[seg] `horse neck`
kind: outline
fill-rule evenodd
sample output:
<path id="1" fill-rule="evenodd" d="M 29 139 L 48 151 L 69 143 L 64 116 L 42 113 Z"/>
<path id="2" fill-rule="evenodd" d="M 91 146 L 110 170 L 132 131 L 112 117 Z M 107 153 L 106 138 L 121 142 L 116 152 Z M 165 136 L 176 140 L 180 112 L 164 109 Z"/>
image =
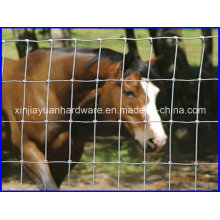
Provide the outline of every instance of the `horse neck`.
<path id="1" fill-rule="evenodd" d="M 95 63 L 90 69 L 90 75 L 92 79 L 97 79 L 95 78 L 104 79 L 116 79 L 120 78 L 121 74 L 122 62 L 119 62 L 113 63 L 108 59 L 101 59 L 99 65 L 99 69 L 98 67 L 98 63 Z"/>
<path id="2" fill-rule="evenodd" d="M 72 78 L 72 72 L 74 75 L 73 78 L 77 80 L 93 80 L 97 78 L 102 79 L 114 78 L 118 78 L 117 76 L 121 71 L 121 62 L 112 63 L 108 58 L 101 59 L 99 63 L 97 62 L 90 66 L 91 61 L 95 58 L 96 55 L 91 53 L 83 53 L 77 52 L 75 60 L 75 65 L 73 69 L 74 60 L 73 62 L 74 57 L 74 53 L 70 54 L 68 54 L 65 58 L 62 63 L 63 63 L 65 71 L 65 73 L 68 73 L 67 78 L 70 79 Z M 73 72 L 74 69 L 74 73 Z"/>
<path id="3" fill-rule="evenodd" d="M 116 78 L 117 73 L 119 65 L 118 63 L 112 63 L 108 61 L 110 60 L 104 59 L 100 59 L 99 72 L 98 69 L 98 63 L 93 64 L 90 68 L 89 64 L 95 56 L 94 54 L 90 54 L 78 53 L 75 59 L 75 67 L 74 64 L 74 53 L 53 53 L 52 68 L 51 79 L 59 79 L 61 78 L 66 80 L 75 79 L 73 87 L 75 96 L 74 97 L 74 103 L 77 103 L 89 93 L 89 91 L 95 88 L 95 82 L 80 82 L 76 80 L 93 80 L 97 78 L 97 72 L 99 74 L 98 77 L 100 79 Z M 58 87 L 55 91 L 58 97 L 62 100 L 62 97 L 66 97 L 69 101 L 70 97 L 69 96 L 71 93 L 70 88 L 71 90 L 70 84 L 61 82 L 62 83 L 55 83 L 60 85 Z M 100 88 L 103 84 L 101 81 L 99 85 Z M 65 103 L 65 100 L 62 101 Z"/>

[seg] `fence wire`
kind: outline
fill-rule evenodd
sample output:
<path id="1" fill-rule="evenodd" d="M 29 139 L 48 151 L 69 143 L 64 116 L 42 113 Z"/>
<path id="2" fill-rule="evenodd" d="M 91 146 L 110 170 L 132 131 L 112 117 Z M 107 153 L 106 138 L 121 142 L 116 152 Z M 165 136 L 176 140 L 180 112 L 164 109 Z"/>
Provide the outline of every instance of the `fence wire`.
<path id="1" fill-rule="evenodd" d="M 2 40 L 2 83 L 23 83 L 23 97 L 22 120 L 18 121 L 12 120 L 2 120 L 2 123 L 21 123 L 21 144 L 20 148 L 21 154 L 21 159 L 18 161 L 2 161 L 2 163 L 13 163 L 20 164 L 20 189 L 23 190 L 23 167 L 25 163 L 34 164 L 44 164 L 44 190 L 47 190 L 47 170 L 49 164 L 68 164 L 67 184 L 68 190 L 71 190 L 71 164 L 85 164 L 92 165 L 92 190 L 95 190 L 95 164 L 113 164 L 117 165 L 117 187 L 120 191 L 120 165 L 143 165 L 143 190 L 146 190 L 146 165 L 168 165 L 168 172 L 169 176 L 168 183 L 168 190 L 171 190 L 172 165 L 183 166 L 194 166 L 194 190 L 197 191 L 197 172 L 198 166 L 205 165 L 218 165 L 218 163 L 205 163 L 198 162 L 198 145 L 199 131 L 198 133 L 199 124 L 204 123 L 218 123 L 218 121 L 199 121 L 199 114 L 200 86 L 202 81 L 218 81 L 218 78 L 202 78 L 203 63 L 205 48 L 205 39 L 214 38 L 218 38 L 218 36 L 204 36 L 188 38 L 184 37 L 172 36 L 174 37 L 152 37 L 135 39 L 133 38 L 102 38 L 88 40 L 72 38 L 74 39 L 60 39 L 38 40 L 31 40 L 27 39 L 21 40 Z M 122 107 L 123 82 L 146 82 L 146 87 L 145 106 L 147 106 L 148 83 L 156 81 L 168 81 L 172 82 L 171 100 L 170 107 L 171 112 L 169 121 L 159 120 L 161 121 L 147 121 L 147 112 L 144 113 L 144 121 L 128 121 L 122 120 L 121 111 L 120 111 L 119 120 L 110 120 L 98 121 L 97 118 L 96 111 L 94 111 L 94 121 L 81 121 L 73 120 L 72 114 L 71 112 L 69 120 L 48 120 L 48 111 L 46 111 L 45 121 L 31 121 L 25 120 L 24 115 L 26 91 L 26 83 L 47 83 L 46 98 L 46 109 L 48 108 L 49 98 L 50 82 L 71 82 L 71 108 L 73 107 L 74 87 L 74 82 L 94 82 L 96 86 L 95 105 L 95 109 L 97 109 L 98 103 L 98 88 L 99 82 L 106 82 L 108 81 L 117 81 L 121 83 L 120 96 L 120 110 Z M 179 40 L 194 40 L 199 38 L 202 42 L 202 49 L 199 76 L 197 79 L 175 79 L 178 49 L 178 44 Z M 125 58 L 128 40 L 135 41 L 150 41 L 149 67 L 145 80 L 128 80 L 124 79 Z M 193 163 L 178 163 L 172 162 L 172 126 L 177 123 L 195 124 L 196 128 L 195 133 L 195 157 Z M 177 121 L 173 120 L 173 108 L 175 88 L 175 82 L 198 82 L 196 107 L 197 111 L 195 121 Z M 130 123 L 144 123 L 144 149 L 143 162 L 127 162 L 121 161 L 121 126 L 123 122 Z M 169 160 L 166 162 L 149 162 L 146 158 L 146 127 L 147 123 L 169 123 Z M 171 39 L 175 40 L 175 54 L 173 64 L 173 74 L 172 78 L 151 79 L 150 76 L 151 63 L 153 48 L 153 41 L 159 39 Z M 99 79 L 99 74 L 102 46 L 103 41 L 107 41 L 110 40 L 119 40 L 124 42 L 122 65 L 122 74 L 121 79 Z M 102 162 L 96 161 L 96 127 L 98 123 L 118 123 L 118 162 L 108 161 Z M 91 162 L 71 161 L 72 137 L 72 123 L 90 123 L 94 125 L 93 140 L 93 161 Z M 78 42 L 91 42 L 95 41 L 99 43 L 96 80 L 78 80 L 74 78 L 75 74 L 76 54 Z M 72 78 L 69 80 L 54 80 L 50 79 L 52 61 L 53 51 L 53 44 L 57 41 L 73 41 L 74 47 Z M 48 161 L 47 157 L 48 151 L 47 153 L 48 142 L 47 138 L 48 134 L 48 123 L 55 123 L 69 123 L 69 150 L 68 161 Z M 39 161 L 25 161 L 24 158 L 23 146 L 24 126 L 25 123 L 45 123 L 45 148 L 44 150 L 45 158 L 43 162 Z M 47 80 L 27 80 L 27 71 L 29 48 L 29 44 L 32 42 L 50 42 L 50 53 L 48 69 L 48 75 Z M 4 64 L 6 44 L 13 42 L 26 42 L 26 50 L 24 76 L 24 80 L 3 80 Z"/>

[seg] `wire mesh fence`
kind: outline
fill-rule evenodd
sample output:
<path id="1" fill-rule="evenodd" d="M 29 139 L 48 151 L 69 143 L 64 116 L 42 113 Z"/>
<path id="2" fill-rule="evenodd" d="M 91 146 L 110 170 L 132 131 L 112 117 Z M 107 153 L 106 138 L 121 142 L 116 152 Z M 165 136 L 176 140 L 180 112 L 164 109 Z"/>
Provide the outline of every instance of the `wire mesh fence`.
<path id="1" fill-rule="evenodd" d="M 2 84 L 9 83 L 23 83 L 23 92 L 22 119 L 18 121 L 16 120 L 2 120 L 2 123 L 18 123 L 21 125 L 20 148 L 20 160 L 16 161 L 11 161 L 3 160 L 2 164 L 11 163 L 15 163 L 20 164 L 20 190 L 23 190 L 23 180 L 24 164 L 33 163 L 31 164 L 39 163 L 44 164 L 44 190 L 47 190 L 47 177 L 48 179 L 47 165 L 55 163 L 67 164 L 68 168 L 67 181 L 68 190 L 71 190 L 71 164 L 87 164 L 92 165 L 92 175 L 91 190 L 95 190 L 96 165 L 101 164 L 115 164 L 117 167 L 117 189 L 120 190 L 120 170 L 122 165 L 143 165 L 143 190 L 146 190 L 146 170 L 147 165 L 164 165 L 168 166 L 168 190 L 172 190 L 171 184 L 172 172 L 172 166 L 189 166 L 194 167 L 194 190 L 197 191 L 197 170 L 199 166 L 218 165 L 218 163 L 202 163 L 198 162 L 198 155 L 199 125 L 203 123 L 218 123 L 218 121 L 203 121 L 199 120 L 199 111 L 196 112 L 196 121 L 179 121 L 173 120 L 173 116 L 175 85 L 176 82 L 197 82 L 197 95 L 196 108 L 199 109 L 200 105 L 200 85 L 202 81 L 218 81 L 218 78 L 202 78 L 205 44 L 205 39 L 212 38 L 218 38 L 218 36 L 205 36 L 190 38 L 172 36 L 174 37 L 151 37 L 138 39 L 126 38 L 111 38 L 86 40 L 76 39 L 60 39 L 38 40 L 31 40 L 27 39 L 23 40 L 2 40 Z M 41 121 L 35 121 L 25 120 L 24 114 L 26 95 L 26 85 L 29 83 L 46 83 L 47 87 L 46 92 L 46 104 L 45 108 L 48 109 L 49 105 L 50 87 L 51 82 L 71 82 L 71 93 L 70 108 L 73 108 L 74 87 L 74 83 L 79 82 L 91 82 L 95 83 L 96 92 L 95 97 L 95 110 L 98 106 L 98 93 L 99 83 L 107 82 L 108 81 L 116 81 L 120 82 L 120 109 L 122 108 L 123 86 L 124 82 L 129 81 L 136 81 L 140 82 L 144 81 L 146 84 L 145 106 L 147 106 L 147 98 L 149 82 L 160 81 L 166 81 L 172 83 L 171 101 L 170 106 L 171 111 L 169 120 L 153 121 L 147 120 L 147 114 L 145 110 L 143 121 L 122 121 L 121 110 L 119 116 L 119 120 L 108 120 L 100 121 L 98 120 L 96 111 L 94 111 L 94 119 L 91 121 L 87 121 L 73 120 L 73 115 L 70 114 L 69 120 L 48 120 L 48 111 L 46 111 L 45 120 Z M 199 71 L 199 77 L 196 79 L 176 79 L 176 70 L 178 50 L 178 44 L 179 40 L 194 40 L 196 39 L 201 40 L 202 44 L 201 61 Z M 149 67 L 145 78 L 140 80 L 128 80 L 124 78 L 127 41 L 148 41 L 150 44 Z M 144 123 L 144 147 L 143 162 L 126 162 L 121 159 L 121 127 L 124 122 L 131 123 Z M 193 163 L 172 162 L 172 132 L 173 124 L 195 124 L 195 144 L 194 142 L 195 157 Z M 146 153 L 146 128 L 148 123 L 158 123 L 160 122 L 169 124 L 169 135 L 168 140 L 169 154 L 168 156 L 169 160 L 165 162 L 151 162 L 147 160 Z M 154 41 L 160 39 L 171 39 L 175 41 L 175 54 L 173 62 L 173 73 L 172 78 L 153 79 L 150 75 L 153 46 Z M 100 71 L 100 67 L 102 47 L 103 41 L 116 40 L 124 42 L 122 65 L 122 71 L 121 79 L 100 79 L 99 75 Z M 83 80 L 75 79 L 75 71 L 77 47 L 77 42 L 84 42 L 87 41 L 98 41 L 99 47 L 96 78 L 91 80 Z M 96 148 L 97 124 L 101 124 L 104 123 L 118 123 L 117 162 L 111 161 L 96 161 Z M 73 123 L 84 123 L 93 124 L 93 161 L 87 162 L 77 161 L 73 161 L 71 153 L 72 151 L 72 127 Z M 53 45 L 55 41 L 72 41 L 74 45 L 73 66 L 71 79 L 67 79 L 57 80 L 51 79 L 51 71 L 53 52 Z M 45 80 L 27 80 L 27 71 L 29 52 L 29 46 L 30 42 L 50 42 L 50 52 L 47 79 Z M 44 123 L 45 125 L 44 155 L 45 157 L 44 161 L 28 161 L 24 160 L 24 151 L 23 147 L 24 133 L 24 123 Z M 48 160 L 48 123 L 69 123 L 68 161 L 52 161 Z M 9 79 L 11 80 L 3 80 L 4 72 L 4 65 L 6 45 L 12 42 L 26 42 L 26 50 L 24 74 L 23 80 Z"/>

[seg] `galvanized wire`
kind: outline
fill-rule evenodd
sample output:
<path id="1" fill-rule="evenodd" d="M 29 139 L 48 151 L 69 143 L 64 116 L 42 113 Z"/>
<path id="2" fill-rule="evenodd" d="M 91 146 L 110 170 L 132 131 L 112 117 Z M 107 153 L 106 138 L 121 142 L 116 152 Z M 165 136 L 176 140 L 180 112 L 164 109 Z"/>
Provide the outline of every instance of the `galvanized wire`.
<path id="1" fill-rule="evenodd" d="M 44 184 L 44 189 L 47 190 L 47 181 L 48 175 L 47 168 L 48 164 L 47 166 L 48 156 L 47 157 L 48 146 L 48 139 L 47 141 L 48 135 L 48 112 L 47 110 L 45 116 L 45 142 L 44 157 L 45 155 L 44 164 L 45 175 Z M 49 99 L 50 83 L 51 67 L 52 63 L 53 47 L 53 41 L 54 40 L 50 39 L 50 54 L 49 59 L 48 72 L 47 81 L 46 98 L 46 110 L 49 108 Z"/>
<path id="2" fill-rule="evenodd" d="M 58 164 L 68 164 L 68 173 L 67 180 L 68 190 L 71 190 L 70 182 L 71 176 L 71 164 L 87 164 L 92 165 L 93 169 L 92 174 L 92 190 L 95 190 L 95 164 L 113 164 L 117 165 L 117 187 L 120 191 L 120 167 L 122 164 L 127 165 L 143 165 L 143 190 L 146 190 L 146 165 L 168 165 L 169 183 L 168 190 L 171 190 L 172 165 L 183 166 L 195 166 L 195 176 L 194 189 L 197 190 L 197 168 L 201 165 L 218 165 L 218 163 L 202 163 L 198 162 L 198 142 L 199 138 L 198 133 L 198 128 L 200 123 L 218 123 L 218 121 L 199 121 L 199 113 L 200 85 L 202 81 L 217 81 L 219 78 L 201 78 L 202 76 L 203 63 L 205 48 L 205 39 L 214 38 L 218 38 L 218 36 L 205 36 L 188 38 L 173 36 L 169 37 L 152 37 L 135 39 L 131 38 L 102 38 L 86 40 L 73 38 L 74 39 L 62 39 L 36 40 L 31 40 L 27 39 L 23 40 L 2 40 L 2 83 L 23 83 L 23 98 L 22 119 L 18 121 L 14 120 L 2 120 L 2 123 L 21 123 L 21 159 L 18 161 L 2 161 L 2 163 L 18 163 L 21 165 L 20 184 L 20 189 L 23 190 L 23 168 L 24 164 L 44 164 L 45 170 L 44 189 L 47 190 L 47 168 L 48 164 L 56 163 Z M 146 89 L 145 106 L 147 106 L 147 99 L 148 83 L 156 81 L 168 81 L 172 82 L 171 103 L 171 112 L 169 121 L 146 121 L 146 112 L 144 116 L 144 121 L 126 121 L 122 120 L 121 110 L 119 116 L 119 120 L 105 120 L 101 121 L 97 120 L 96 110 L 94 113 L 94 121 L 78 121 L 73 119 L 71 113 L 69 120 L 48 120 L 48 111 L 46 112 L 45 121 L 29 121 L 24 119 L 24 114 L 26 91 L 26 83 L 46 83 L 47 87 L 46 98 L 46 110 L 49 106 L 49 95 L 50 83 L 57 82 L 71 82 L 71 96 L 70 107 L 73 108 L 74 86 L 74 82 L 83 82 L 87 83 L 94 82 L 96 86 L 95 99 L 95 110 L 98 105 L 98 88 L 99 82 L 105 82 L 109 81 L 117 81 L 121 83 L 120 100 L 120 109 L 122 108 L 123 86 L 124 82 L 146 82 Z M 202 40 L 202 49 L 199 76 L 197 79 L 176 79 L 176 66 L 178 50 L 178 40 L 194 40 L 198 39 Z M 176 123 L 195 124 L 196 128 L 195 151 L 195 158 L 193 163 L 176 163 L 172 162 L 172 125 Z M 150 43 L 149 66 L 146 78 L 139 80 L 128 80 L 124 79 L 126 47 L 128 40 L 141 41 L 149 41 Z M 197 95 L 197 102 L 196 106 L 197 112 L 195 121 L 177 121 L 173 120 L 173 106 L 175 86 L 175 82 L 198 82 Z M 171 79 L 150 79 L 150 75 L 151 61 L 153 49 L 153 41 L 159 39 L 174 39 L 176 43 L 175 48 L 173 75 Z M 146 156 L 146 123 L 168 123 L 170 127 L 169 138 L 169 158 L 167 162 L 148 162 Z M 144 151 L 143 162 L 127 162 L 121 161 L 121 127 L 124 122 L 129 123 L 144 123 Z M 121 79 L 99 79 L 99 74 L 102 46 L 102 42 L 108 40 L 120 40 L 124 42 L 122 65 L 122 72 Z M 96 79 L 88 80 L 78 80 L 74 79 L 77 47 L 77 42 L 91 42 L 96 40 L 99 44 L 99 48 Z M 118 154 L 117 161 L 108 161 L 100 162 L 96 161 L 96 127 L 98 123 L 118 123 Z M 72 161 L 72 123 L 90 123 L 94 125 L 93 142 L 93 161 L 91 162 Z M 50 79 L 53 50 L 53 43 L 56 41 L 73 41 L 74 43 L 72 79 L 61 79 L 54 80 Z M 48 132 L 48 123 L 69 123 L 69 150 L 68 161 L 48 161 L 47 148 L 48 142 L 47 138 Z M 50 42 L 50 53 L 47 80 L 36 80 L 38 81 L 27 80 L 27 72 L 29 44 L 31 42 Z M 45 149 L 44 151 L 45 157 L 44 161 L 25 161 L 24 158 L 23 139 L 24 133 L 24 123 L 45 123 Z M 26 42 L 26 51 L 24 77 L 24 80 L 3 80 L 5 53 L 6 44 L 11 42 Z"/>
<path id="3" fill-rule="evenodd" d="M 150 78 L 151 63 L 153 47 L 153 40 L 150 40 L 150 48 L 149 63 L 147 75 L 146 80 L 146 86 L 145 103 L 144 120 L 145 121 L 147 121 L 147 105 L 148 89 L 148 85 Z M 146 142 L 147 144 L 146 137 L 146 129 L 147 123 L 144 123 L 144 152 L 143 165 L 144 169 L 143 178 L 143 189 L 145 192 L 146 188 Z"/>
<path id="4" fill-rule="evenodd" d="M 23 93 L 23 106 L 21 125 L 21 150 L 20 148 L 21 154 L 21 158 L 20 162 L 21 166 L 20 185 L 20 189 L 23 190 L 23 169 L 24 153 L 24 148 L 23 150 L 24 144 L 24 120 L 25 122 L 24 113 L 25 104 L 26 94 L 26 81 L 25 83 L 27 76 L 27 69 L 28 61 L 29 45 L 29 41 L 28 39 L 24 40 L 26 41 L 26 52 L 25 63 L 24 76 Z"/>
<path id="5" fill-rule="evenodd" d="M 2 81 L 3 79 L 4 65 L 5 55 L 5 53 L 6 43 L 3 39 L 2 44 Z"/>
<path id="6" fill-rule="evenodd" d="M 72 112 L 70 113 L 69 126 L 69 152 L 68 169 L 68 178 L 67 180 L 68 190 L 70 190 L 70 183 L 71 175 L 70 177 L 71 171 L 71 160 L 72 162 L 71 158 L 72 146 Z M 76 56 L 77 42 L 78 41 L 74 40 L 74 47 L 73 62 L 73 66 L 71 82 L 71 92 L 70 109 L 74 108 L 73 107 L 74 85 L 75 68 Z"/>
<path id="7" fill-rule="evenodd" d="M 175 51 L 174 62 L 173 73 L 172 84 L 171 101 L 171 105 L 170 109 L 171 109 L 170 117 L 169 140 L 169 163 L 168 161 L 169 167 L 169 190 L 171 190 L 171 179 L 172 163 L 172 133 L 173 117 L 173 111 L 174 95 L 174 88 L 175 84 L 176 68 L 177 57 L 178 49 L 178 40 L 177 36 L 174 36 L 175 42 Z"/>
<path id="8" fill-rule="evenodd" d="M 93 177 L 92 186 L 92 190 L 95 190 L 95 170 L 96 154 L 96 133 L 97 121 L 96 123 L 97 119 L 97 114 L 96 110 L 98 105 L 98 93 L 99 77 L 100 66 L 101 54 L 102 45 L 102 41 L 100 38 L 99 44 L 98 61 L 97 65 L 96 82 L 95 100 L 95 104 L 94 119 L 94 126 L 93 130 L 94 128 L 93 145 Z"/>
<path id="9" fill-rule="evenodd" d="M 196 124 L 196 131 L 195 148 L 195 177 L 194 188 L 196 192 L 197 186 L 197 175 L 198 153 L 198 136 L 199 120 L 199 112 L 197 112 L 196 117 L 196 122 L 195 120 Z M 202 39 L 202 48 L 201 59 L 199 75 L 198 81 L 197 98 L 197 105 L 196 103 L 197 107 L 197 111 L 199 108 L 200 92 L 200 88 L 202 72 L 204 56 L 205 48 L 205 41 L 204 37 L 200 38 Z"/>
<path id="10" fill-rule="evenodd" d="M 119 105 L 120 109 L 119 116 L 118 125 L 119 123 L 118 130 L 118 190 L 120 190 L 120 172 L 121 156 L 121 132 L 122 118 L 122 114 L 121 110 L 122 108 L 122 104 L 123 100 L 122 99 L 123 91 L 124 79 L 125 57 L 127 43 L 127 39 L 125 37 L 124 39 L 124 43 L 123 56 L 122 65 L 121 80 L 120 97 L 120 101 Z"/>

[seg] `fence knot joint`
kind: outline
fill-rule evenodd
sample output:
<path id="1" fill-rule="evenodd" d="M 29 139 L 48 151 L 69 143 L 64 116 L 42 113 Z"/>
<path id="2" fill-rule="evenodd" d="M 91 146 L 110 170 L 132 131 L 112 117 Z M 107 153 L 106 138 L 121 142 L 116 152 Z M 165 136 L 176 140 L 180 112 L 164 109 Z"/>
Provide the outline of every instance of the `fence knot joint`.
<path id="1" fill-rule="evenodd" d="M 198 162 L 194 162 L 194 166 L 198 166 L 200 164 Z"/>
<path id="2" fill-rule="evenodd" d="M 168 165 L 172 165 L 174 163 L 172 161 L 168 161 Z"/>

